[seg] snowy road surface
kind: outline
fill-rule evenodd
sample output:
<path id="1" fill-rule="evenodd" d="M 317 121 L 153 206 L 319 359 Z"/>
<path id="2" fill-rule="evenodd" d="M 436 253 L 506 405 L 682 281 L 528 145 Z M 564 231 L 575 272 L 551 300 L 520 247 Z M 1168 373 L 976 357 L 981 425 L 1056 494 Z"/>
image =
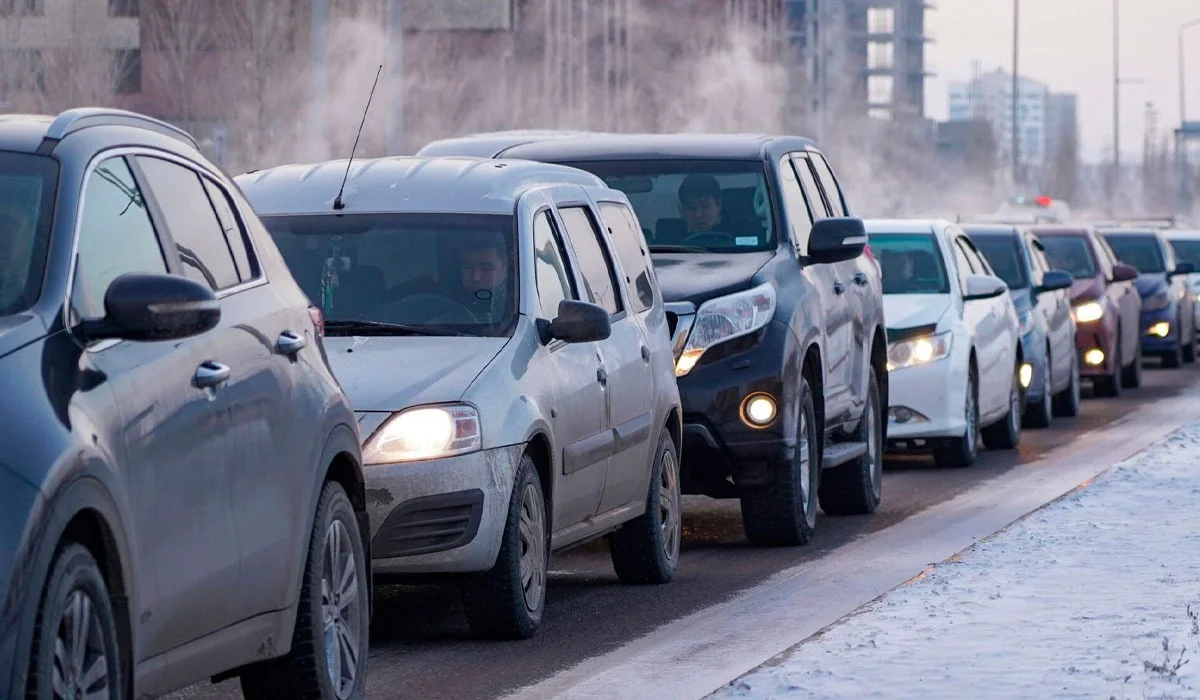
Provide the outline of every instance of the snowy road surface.
<path id="1" fill-rule="evenodd" d="M 1200 687 L 1200 423 L 1193 423 L 1089 484 L 923 575 L 712 695 L 716 698 L 1033 698 L 1196 698 Z"/>

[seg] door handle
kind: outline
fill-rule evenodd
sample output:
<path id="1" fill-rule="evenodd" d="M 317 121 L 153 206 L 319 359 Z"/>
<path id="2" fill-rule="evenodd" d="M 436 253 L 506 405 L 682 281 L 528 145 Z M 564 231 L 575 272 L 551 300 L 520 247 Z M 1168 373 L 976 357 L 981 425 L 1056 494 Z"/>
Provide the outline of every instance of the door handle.
<path id="1" fill-rule="evenodd" d="M 212 388 L 225 382 L 230 378 L 231 370 L 227 365 L 214 361 L 207 361 L 199 365 L 195 373 L 193 381 L 196 387 L 201 388 Z"/>
<path id="2" fill-rule="evenodd" d="M 859 271 L 855 275 L 853 279 L 856 284 L 860 286 L 866 286 L 868 283 L 868 278 L 863 272 Z"/>
<path id="3" fill-rule="evenodd" d="M 844 285 L 840 282 L 835 282 L 833 288 L 836 294 L 840 295 L 844 293 L 845 289 Z"/>
<path id="4" fill-rule="evenodd" d="M 606 370 L 602 367 L 597 369 L 597 381 L 602 385 L 607 385 L 608 376 Z"/>
<path id="5" fill-rule="evenodd" d="M 280 335 L 277 341 L 277 348 L 278 352 L 284 355 L 293 355 L 306 346 L 307 340 L 303 337 L 290 330 L 285 330 Z"/>
<path id="6" fill-rule="evenodd" d="M 647 346 L 643 345 L 640 348 L 641 356 L 644 362 L 650 362 L 651 358 L 651 354 Z"/>

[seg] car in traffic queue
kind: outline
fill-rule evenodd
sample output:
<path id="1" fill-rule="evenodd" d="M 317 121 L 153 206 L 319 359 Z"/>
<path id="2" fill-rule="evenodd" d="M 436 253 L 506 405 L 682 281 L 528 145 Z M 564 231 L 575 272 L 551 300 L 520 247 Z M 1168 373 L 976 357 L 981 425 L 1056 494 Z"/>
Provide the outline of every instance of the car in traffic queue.
<path id="1" fill-rule="evenodd" d="M 1192 297 L 1193 307 L 1193 322 L 1196 328 L 1200 328 L 1200 230 L 1192 229 L 1181 229 L 1171 228 L 1162 232 L 1170 245 L 1178 261 L 1191 263 L 1195 270 L 1187 275 L 1189 293 Z"/>
<path id="2" fill-rule="evenodd" d="M 1074 280 L 1070 290 L 1073 317 L 1076 324 L 1076 351 L 1082 377 L 1091 380 L 1096 396 L 1118 397 L 1123 388 L 1135 388 L 1141 385 L 1141 300 L 1135 285 L 1138 273 L 1135 268 L 1120 261 L 1109 245 L 1094 227 L 1082 225 L 1033 226 L 1029 231 L 1042 242 L 1049 263 L 1055 268 L 1070 272 Z"/>
<path id="3" fill-rule="evenodd" d="M 1015 449 L 1020 442 L 1024 399 L 1020 373 L 1025 363 L 1018 314 L 1007 286 L 959 226 L 944 220 L 866 220 L 871 247 L 882 267 L 885 314 L 888 324 L 888 368 L 891 390 L 888 411 L 888 446 L 902 449 L 930 447 L 937 466 L 968 467 L 977 461 L 979 439 L 989 449 Z"/>
<path id="4" fill-rule="evenodd" d="M 964 225 L 963 229 L 993 269 L 1007 284 L 1019 317 L 1022 348 L 1026 364 L 1022 369 L 1021 381 L 1026 393 L 1025 427 L 1047 428 L 1055 415 L 1069 417 L 1078 415 L 1080 397 L 1080 379 L 1075 347 L 1076 326 L 1071 313 L 1069 290 L 1074 280 L 1069 272 L 1050 268 L 1043 245 L 1034 235 L 1015 226 L 995 225 Z"/>
<path id="5" fill-rule="evenodd" d="M 1196 341 L 1195 306 L 1186 277 L 1195 271 L 1195 265 L 1188 261 L 1177 261 L 1172 248 L 1158 231 L 1151 229 L 1118 228 L 1099 230 L 1102 236 L 1121 260 L 1137 269 L 1136 287 L 1141 297 L 1141 343 L 1143 353 L 1159 356 L 1165 368 L 1176 368 L 1196 361 Z"/>
<path id="6" fill-rule="evenodd" d="M 361 428 L 375 573 L 382 579 L 425 574 L 457 574 L 470 627 L 480 637 L 529 638 L 543 618 L 550 553 L 607 535 L 616 575 L 626 583 L 650 584 L 670 582 L 677 568 L 682 532 L 679 468 L 682 417 L 665 308 L 639 225 L 626 197 L 585 171 L 542 163 L 465 158 L 401 157 L 283 166 L 237 177 L 303 288 L 322 305 L 330 362 L 354 404 Z"/>
<path id="7" fill-rule="evenodd" d="M 0 698 L 139 698 L 163 695 L 205 679 L 240 678 L 244 698 L 364 698 L 370 609 L 369 545 L 357 421 L 322 351 L 320 312 L 311 307 L 239 189 L 204 156 L 191 135 L 138 113 L 83 107 L 50 116 L 0 115 L 0 382 L 8 401 L 0 430 Z"/>
<path id="8" fill-rule="evenodd" d="M 888 399 L 885 336 L 879 267 L 865 253 L 866 235 L 828 161 L 814 142 L 800 137 L 747 134 L 584 134 L 564 132 L 502 139 L 488 134 L 432 142 L 418 153 L 517 158 L 568 165 L 591 172 L 627 195 L 644 230 L 672 323 L 676 375 L 684 407 L 683 492 L 719 498 L 739 498 L 745 534 L 752 544 L 768 546 L 804 545 L 814 536 L 818 506 L 828 514 L 873 513 L 882 498 L 883 409 Z"/>

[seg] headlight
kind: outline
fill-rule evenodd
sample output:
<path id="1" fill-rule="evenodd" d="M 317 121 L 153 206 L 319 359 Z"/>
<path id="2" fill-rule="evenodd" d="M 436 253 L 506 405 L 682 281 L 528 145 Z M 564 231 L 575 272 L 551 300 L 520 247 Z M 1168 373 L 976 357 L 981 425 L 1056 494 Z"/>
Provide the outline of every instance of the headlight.
<path id="1" fill-rule="evenodd" d="M 1170 303 L 1170 297 L 1168 289 L 1163 289 L 1147 297 L 1143 300 L 1142 309 L 1146 311 L 1162 310 L 1168 307 Z"/>
<path id="2" fill-rule="evenodd" d="M 476 409 L 466 405 L 453 405 L 414 407 L 394 414 L 381 425 L 362 448 L 364 465 L 373 465 L 439 458 L 476 451 L 481 447 L 479 416 Z"/>
<path id="3" fill-rule="evenodd" d="M 1020 313 L 1020 335 L 1024 336 L 1034 329 L 1034 315 L 1032 311 Z"/>
<path id="4" fill-rule="evenodd" d="M 770 284 L 764 284 L 746 291 L 710 300 L 702 304 L 698 310 L 687 342 L 676 364 L 676 377 L 684 376 L 693 368 L 707 349 L 719 344 L 754 332 L 764 327 L 773 318 L 776 307 L 776 292 Z"/>
<path id="5" fill-rule="evenodd" d="M 951 348 L 951 333 L 947 331 L 936 335 L 926 336 L 893 343 L 888 347 L 888 371 L 916 365 L 922 365 L 942 359 L 949 355 Z"/>
<path id="6" fill-rule="evenodd" d="M 1072 315 L 1077 323 L 1088 323 L 1098 320 L 1103 316 L 1104 310 L 1102 305 L 1096 301 L 1090 301 L 1077 305 L 1072 310 Z"/>

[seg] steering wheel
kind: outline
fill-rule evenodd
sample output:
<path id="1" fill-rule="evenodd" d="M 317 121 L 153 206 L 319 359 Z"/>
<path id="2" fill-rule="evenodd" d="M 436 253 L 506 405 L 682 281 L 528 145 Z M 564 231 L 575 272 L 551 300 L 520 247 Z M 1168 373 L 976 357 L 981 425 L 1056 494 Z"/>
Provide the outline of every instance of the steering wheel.
<path id="1" fill-rule="evenodd" d="M 711 231 L 707 231 L 689 235 L 684 239 L 683 243 L 687 245 L 704 245 L 703 241 L 712 241 L 711 245 L 718 246 L 731 246 L 736 244 L 736 240 L 735 236 L 729 234 Z"/>
<path id="2" fill-rule="evenodd" d="M 396 318 L 397 323 L 413 323 L 408 319 L 423 318 L 417 325 L 466 324 L 476 324 L 480 321 L 469 308 L 457 301 L 442 295 L 430 293 L 418 293 L 396 301 L 388 302 L 376 308 L 380 315 L 391 318 Z"/>

